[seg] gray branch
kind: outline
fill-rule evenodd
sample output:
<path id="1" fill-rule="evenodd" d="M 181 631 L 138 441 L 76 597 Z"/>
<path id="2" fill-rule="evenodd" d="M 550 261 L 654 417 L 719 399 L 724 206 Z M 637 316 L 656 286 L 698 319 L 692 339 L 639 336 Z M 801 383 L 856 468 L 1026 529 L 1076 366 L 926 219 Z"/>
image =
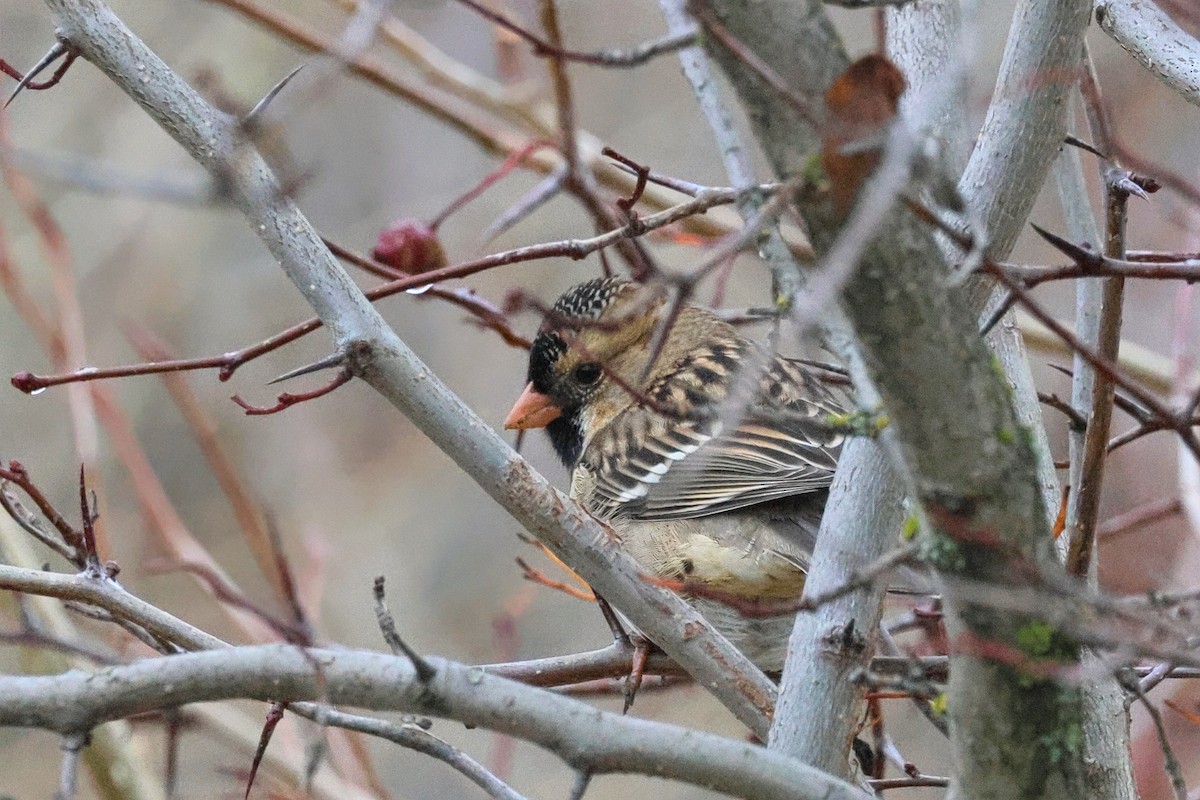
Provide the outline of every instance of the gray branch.
<path id="1" fill-rule="evenodd" d="M 697 44 L 682 49 L 679 54 L 682 71 L 693 91 L 702 114 L 709 126 L 730 183 L 737 189 L 746 189 L 758 183 L 748 152 L 713 73 L 705 50 Z M 790 303 L 792 297 L 799 291 L 802 275 L 800 266 L 776 224 L 764 228 L 758 240 L 758 251 L 772 273 L 773 300 L 778 304 L 782 302 Z M 688 12 L 686 0 L 658 0 L 671 32 L 696 29 L 696 22 Z M 748 221 L 761 212 L 765 201 L 762 196 L 748 193 L 739 200 L 737 207 L 743 221 Z"/>
<path id="2" fill-rule="evenodd" d="M 1066 132 L 1065 110 L 1080 67 L 1084 34 L 1089 20 L 1090 0 L 1021 0 L 1014 12 L 1000 71 L 982 130 L 958 188 L 985 229 L 988 252 L 994 259 L 1003 259 L 1010 253 L 1039 193 L 1030 187 L 1041 187 Z M 1018 418 L 1034 438 L 1041 487 L 1047 510 L 1057 508 L 1058 482 L 1022 337 L 1010 313 L 988 339 L 1012 385 Z M 997 298 L 990 280 L 974 281 L 969 295 L 974 308 L 980 312 Z"/>
<path id="3" fill-rule="evenodd" d="M 1036 190 L 1044 181 L 1064 136 L 1067 99 L 1076 82 L 1082 51 L 1083 35 L 1090 17 L 1090 0 L 1021 0 L 1015 11 L 998 79 L 977 144 L 960 183 L 960 191 L 987 225 L 988 249 L 993 258 L 1004 259 L 1011 250 L 1038 195 Z M 988 294 L 991 287 L 983 283 L 977 292 Z"/>
<path id="4" fill-rule="evenodd" d="M 72 735 L 111 720 L 192 703 L 242 698 L 269 701 L 311 701 L 440 717 L 522 738 L 555 753 L 574 769 L 593 774 L 618 772 L 650 775 L 710 788 L 727 794 L 773 800 L 818 797 L 830 800 L 866 800 L 870 796 L 856 787 L 756 745 L 665 724 L 603 712 L 578 701 L 491 675 L 480 668 L 430 658 L 437 675 L 422 683 L 408 659 L 370 652 L 297 648 L 286 644 L 235 648 L 151 659 L 93 672 L 73 671 L 50 677 L 0 677 L 0 725 L 35 727 Z"/>
<path id="5" fill-rule="evenodd" d="M 619 546 L 609 532 L 531 468 L 492 428 L 450 391 L 390 329 L 335 260 L 297 206 L 283 194 L 265 162 L 238 132 L 235 120 L 211 107 L 98 0 L 46 0 L 58 24 L 57 36 L 111 78 L 215 178 L 329 329 L 352 370 L 402 411 L 494 499 L 645 632 L 757 734 L 765 737 L 776 688 L 738 651 L 679 597 L 641 581 L 639 567 Z"/>
<path id="6" fill-rule="evenodd" d="M 861 718 L 862 690 L 850 677 L 868 666 L 874 653 L 873 641 L 882 612 L 885 580 L 872 584 L 824 605 L 819 612 L 799 615 L 789 641 L 789 659 L 786 663 L 769 744 L 770 748 L 788 754 L 832 774 L 845 776 L 849 774 L 848 746 Z M 806 596 L 815 596 L 831 588 L 844 585 L 856 569 L 878 558 L 893 541 L 901 526 L 903 490 L 878 442 L 858 437 L 847 444 L 840 458 L 846 466 L 838 469 L 813 555 L 813 565 L 805 585 Z M 854 636 L 838 636 L 848 631 L 856 631 L 868 645 L 856 653 Z"/>
<path id="7" fill-rule="evenodd" d="M 915 2 L 912 0 L 824 0 L 828 5 L 832 5 L 850 9 L 862 9 L 905 6 Z"/>
<path id="8" fill-rule="evenodd" d="M 225 642 L 185 622 L 125 591 L 115 580 L 102 576 L 92 577 L 84 573 L 71 575 L 35 570 L 0 564 L 0 589 L 84 603 L 107 611 L 116 618 L 133 621 L 154 636 L 189 650 L 204 650 L 225 647 Z"/>
<path id="9" fill-rule="evenodd" d="M 928 0 L 886 9 L 886 43 L 888 56 L 904 73 L 909 89 L 901 101 L 901 112 L 910 114 L 913 96 L 923 88 L 943 80 L 947 70 L 951 71 L 955 78 L 928 119 L 913 119 L 910 123 L 926 126 L 928 134 L 940 141 L 946 149 L 946 164 L 950 174 L 958 175 L 966 165 L 969 152 L 969 138 L 966 123 L 968 104 L 968 86 L 964 51 L 968 50 L 962 16 L 973 13 L 973 9 L 962 10 L 958 0 Z"/>
<path id="10" fill-rule="evenodd" d="M 1099 26 L 1157 78 L 1189 102 L 1200 106 L 1200 42 L 1183 30 L 1151 0 L 1096 0 L 1095 17 Z"/>
<path id="11" fill-rule="evenodd" d="M 768 746 L 832 774 L 848 776 L 848 745 L 862 705 L 862 690 L 848 679 L 853 672 L 867 666 L 873 651 L 868 647 L 856 652 L 829 646 L 831 630 L 856 630 L 869 638 L 877 627 L 883 605 L 884 583 L 878 582 L 823 605 L 817 612 L 799 614 L 788 645 L 791 654 L 785 666 Z M 901 493 L 875 441 L 857 439 L 843 450 L 838 478 L 830 492 L 804 590 L 810 598 L 845 583 L 855 569 L 878 558 L 891 543 L 900 527 Z M 730 181 L 739 188 L 756 182 L 746 150 L 712 74 L 706 53 L 697 45 L 680 52 L 683 71 L 712 130 Z M 774 302 L 791 304 L 801 287 L 802 270 L 774 226 L 759 242 L 759 252 L 773 272 Z M 831 325 L 830 345 L 851 364 L 861 366 L 845 321 Z M 695 25 L 682 0 L 659 0 L 671 31 Z M 747 220 L 761 209 L 762 200 L 752 199 L 738 207 Z M 859 482 L 883 481 L 882 499 L 873 493 L 860 491 Z M 857 369 L 860 385 L 866 380 L 865 371 Z"/>
<path id="12" fill-rule="evenodd" d="M 1033 438 L 1015 411 L 1011 387 L 996 376 L 991 353 L 976 333 L 976 317 L 966 291 L 946 284 L 947 264 L 927 226 L 905 211 L 896 209 L 876 231 L 844 296 L 844 304 L 897 434 L 916 497 L 937 522 L 922 533 L 931 554 L 952 557 L 934 562 L 943 569 L 1006 585 L 1029 580 L 1002 554 L 1005 548 L 1052 568 L 1053 560 Z M 1023 222 L 1063 133 L 1062 98 L 1073 82 L 1088 8 L 1085 2 L 1022 2 L 1013 26 L 1001 82 L 965 181 L 967 199 L 990 227 L 993 242 L 1005 253 Z M 1050 683 L 1033 692 L 1017 668 L 961 651 L 951 658 L 950 713 L 958 773 L 951 793 L 996 798 L 1061 796 L 1079 784 L 1084 762 L 1073 753 L 1048 764 L 1047 742 L 1069 742 L 1079 725 L 1079 692 Z M 805 97 L 818 97 L 845 63 L 839 47 L 811 34 L 828 26 L 817 2 L 738 3 L 731 0 L 710 0 L 709 7 L 738 40 Z M 737 89 L 776 172 L 787 175 L 808 168 L 816 132 L 799 132 L 741 56 L 705 38 Z M 952 634 L 1012 643 L 1023 621 L 980 610 L 951 586 L 946 596 Z M 835 243 L 842 220 L 819 199 L 803 204 L 817 252 L 823 256 Z M 886 173 L 894 150 L 889 146 L 888 158 L 860 197 L 875 201 L 875 184 L 895 179 Z M 965 533 L 985 530 L 1004 544 L 999 550 L 962 538 Z M 1016 395 L 1023 398 L 1030 387 L 1018 385 Z"/>
<path id="13" fill-rule="evenodd" d="M 412 724 L 397 724 L 383 720 L 356 715 L 321 707 L 318 719 L 320 724 L 343 728 L 390 741 L 401 746 L 430 756 L 445 763 L 486 791 L 489 796 L 498 800 L 527 800 L 475 759 L 447 742 Z"/>

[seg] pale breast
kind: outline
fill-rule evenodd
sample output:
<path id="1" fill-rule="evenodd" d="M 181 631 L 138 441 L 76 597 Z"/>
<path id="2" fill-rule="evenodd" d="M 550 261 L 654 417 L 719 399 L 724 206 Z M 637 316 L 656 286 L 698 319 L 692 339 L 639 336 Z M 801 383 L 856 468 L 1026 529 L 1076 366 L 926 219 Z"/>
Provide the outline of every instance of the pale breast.
<path id="1" fill-rule="evenodd" d="M 606 520 L 620 535 L 626 549 L 649 573 L 659 577 L 702 582 L 718 590 L 760 598 L 789 598 L 801 595 L 806 570 L 826 497 L 823 491 L 760 504 L 735 511 L 691 519 L 642 521 L 629 518 L 618 512 L 609 514 Z M 585 469 L 575 469 L 570 494 L 588 507 L 592 478 Z"/>
<path id="2" fill-rule="evenodd" d="M 719 590 L 758 598 L 785 598 L 798 596 L 802 592 L 808 558 L 806 553 L 790 552 L 789 544 L 760 522 L 743 515 L 723 514 L 717 516 L 675 521 L 641 521 L 617 518 L 610 522 L 620 534 L 627 550 L 653 574 L 659 577 L 698 581 Z"/>

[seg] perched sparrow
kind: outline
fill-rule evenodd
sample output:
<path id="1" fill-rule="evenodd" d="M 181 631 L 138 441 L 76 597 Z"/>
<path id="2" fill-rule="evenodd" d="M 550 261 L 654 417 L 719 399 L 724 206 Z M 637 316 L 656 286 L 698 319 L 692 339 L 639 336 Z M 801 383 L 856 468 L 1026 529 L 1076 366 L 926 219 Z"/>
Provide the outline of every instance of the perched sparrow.
<path id="1" fill-rule="evenodd" d="M 599 279 L 580 284 L 561 296 L 547 315 L 532 346 L 527 386 L 505 421 L 505 428 L 545 428 L 558 454 L 572 472 L 571 496 L 617 531 L 630 554 L 655 576 L 696 582 L 716 590 L 753 599 L 795 598 L 802 593 L 807 565 L 835 467 L 841 436 L 831 431 L 826 417 L 842 408 L 812 372 L 796 361 L 776 356 L 740 336 L 733 327 L 705 309 L 682 307 L 650 364 L 668 310 L 662 297 L 649 288 L 618 279 Z M 762 669 L 781 670 L 794 614 L 752 619 L 715 599 L 692 597 L 694 607 Z"/>

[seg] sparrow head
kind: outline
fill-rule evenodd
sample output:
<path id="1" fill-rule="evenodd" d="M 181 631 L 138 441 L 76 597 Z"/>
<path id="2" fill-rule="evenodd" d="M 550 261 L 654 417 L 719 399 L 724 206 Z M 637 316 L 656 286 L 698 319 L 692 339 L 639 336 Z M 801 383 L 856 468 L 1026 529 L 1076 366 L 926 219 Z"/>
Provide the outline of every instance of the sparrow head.
<path id="1" fill-rule="evenodd" d="M 546 428 L 557 453 L 567 466 L 572 468 L 579 458 L 587 433 L 594 425 L 596 413 L 604 407 L 605 395 L 622 395 L 623 391 L 612 392 L 610 374 L 615 372 L 628 380 L 636 380 L 639 369 L 644 369 L 647 351 L 644 345 L 652 335 L 662 300 L 646 288 L 623 279 L 605 278 L 581 283 L 561 295 L 545 317 L 531 348 L 527 386 L 504 422 L 507 429 Z"/>

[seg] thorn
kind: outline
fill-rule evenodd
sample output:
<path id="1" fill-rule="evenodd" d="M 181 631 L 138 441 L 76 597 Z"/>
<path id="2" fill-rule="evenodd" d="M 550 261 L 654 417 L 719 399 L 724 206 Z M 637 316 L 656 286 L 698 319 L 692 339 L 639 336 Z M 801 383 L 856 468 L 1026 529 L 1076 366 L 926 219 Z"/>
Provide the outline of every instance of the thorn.
<path id="1" fill-rule="evenodd" d="M 268 386 L 325 369 L 342 365 L 345 359 L 345 354 L 339 351 L 313 363 L 298 368 L 283 374 L 268 382 Z"/>
<path id="2" fill-rule="evenodd" d="M 532 214 L 559 194 L 569 171 L 564 163 L 536 185 L 488 226 L 481 236 L 483 242 L 488 243 Z"/>
<path id="3" fill-rule="evenodd" d="M 56 41 L 45 55 L 31 69 L 27 71 L 3 106 L 8 107 L 21 91 L 31 83 L 37 75 L 61 57 L 68 53 L 68 49 L 62 41 Z"/>
<path id="4" fill-rule="evenodd" d="M 1123 193 L 1128 196 L 1135 196 L 1149 202 L 1149 194 L 1156 192 L 1161 188 L 1160 184 L 1152 178 L 1141 175 L 1128 170 L 1111 169 L 1105 172 L 1105 180 L 1109 190 Z"/>
<path id="5" fill-rule="evenodd" d="M 1114 177 L 1110 185 L 1111 190 L 1123 193 L 1128 196 L 1134 196 L 1147 201 L 1150 199 L 1148 193 L 1126 173 L 1121 175 Z"/>
<path id="6" fill-rule="evenodd" d="M 1109 157 L 1096 147 L 1091 144 L 1072 135 L 1068 135 L 1063 139 L 1064 143 L 1080 148 L 1106 161 L 1110 161 Z"/>
<path id="7" fill-rule="evenodd" d="M 253 127 L 269 105 L 287 85 L 306 65 L 302 63 L 286 76 L 276 83 L 242 119 L 242 126 L 249 129 Z"/>
<path id="8" fill-rule="evenodd" d="M 632 647 L 629 636 L 616 613 L 604 598 L 595 593 L 595 599 L 602 614 L 614 637 L 614 642 L 624 647 Z"/>
<path id="9" fill-rule="evenodd" d="M 654 646 L 649 639 L 639 635 L 636 639 L 631 659 L 631 668 L 624 685 L 624 704 L 622 714 L 627 714 L 633 703 L 637 693 L 642 684 L 645 669 L 649 655 Z"/>
<path id="10" fill-rule="evenodd" d="M 991 331 L 1004 317 L 1016 303 L 1016 297 L 1014 293 L 1009 291 L 1000 304 L 980 328 L 979 332 L 981 336 L 987 336 Z"/>
<path id="11" fill-rule="evenodd" d="M 1065 254 L 1081 266 L 1097 268 L 1103 265 L 1103 257 L 1093 251 L 1078 245 L 1050 232 L 1034 223 L 1030 223 L 1032 228 L 1050 244 Z"/>

